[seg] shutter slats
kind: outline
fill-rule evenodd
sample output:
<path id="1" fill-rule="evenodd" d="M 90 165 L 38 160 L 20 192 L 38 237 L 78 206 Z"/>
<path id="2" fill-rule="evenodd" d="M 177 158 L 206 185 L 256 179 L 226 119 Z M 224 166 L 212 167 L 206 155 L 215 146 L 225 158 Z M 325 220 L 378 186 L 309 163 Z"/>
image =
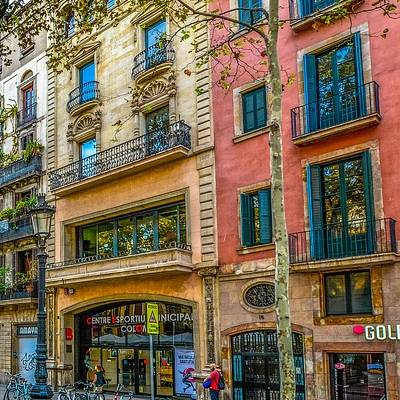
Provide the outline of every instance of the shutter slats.
<path id="1" fill-rule="evenodd" d="M 260 240 L 261 244 L 270 243 L 272 242 L 272 224 L 271 201 L 271 190 L 270 189 L 266 190 L 261 190 L 258 192 L 259 206 L 260 230 Z"/>
<path id="2" fill-rule="evenodd" d="M 359 110 L 358 111 L 358 116 L 362 116 L 366 115 L 367 111 L 366 102 L 366 93 L 364 85 L 363 68 L 362 49 L 361 36 L 360 32 L 356 32 L 353 36 L 354 54 L 354 58 L 356 74 L 357 93 Z"/>
<path id="3" fill-rule="evenodd" d="M 250 200 L 250 196 L 246 194 L 241 194 L 240 197 L 241 219 L 242 238 L 242 242 L 243 246 L 249 246 L 252 244 L 251 231 L 252 230 L 251 223 L 251 215 Z"/>
<path id="4" fill-rule="evenodd" d="M 375 245 L 375 223 L 373 192 L 371 160 L 370 152 L 367 151 L 363 153 L 362 159 L 363 165 L 364 185 L 364 189 L 366 205 L 367 233 L 367 246 L 368 252 L 373 252 Z"/>
<path id="5" fill-rule="evenodd" d="M 305 132 L 308 133 L 312 132 L 316 130 L 318 126 L 317 121 L 318 116 L 317 113 L 317 88 L 316 59 L 314 55 L 310 54 L 305 54 L 303 58 L 304 82 L 304 90 L 305 104 L 306 102 L 304 113 L 305 111 L 306 121 Z"/>

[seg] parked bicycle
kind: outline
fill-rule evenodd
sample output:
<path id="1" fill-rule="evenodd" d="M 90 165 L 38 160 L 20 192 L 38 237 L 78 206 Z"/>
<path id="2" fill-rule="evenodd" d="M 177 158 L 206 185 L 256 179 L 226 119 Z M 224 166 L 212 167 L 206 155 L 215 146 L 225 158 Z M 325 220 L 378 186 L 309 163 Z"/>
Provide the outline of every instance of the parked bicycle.
<path id="1" fill-rule="evenodd" d="M 94 390 L 93 391 L 94 385 L 91 383 L 78 382 L 83 386 L 83 393 L 76 392 L 75 395 L 74 400 L 105 400 L 105 398 L 104 394 L 98 391 Z"/>
<path id="2" fill-rule="evenodd" d="M 58 395 L 57 400 L 75 400 L 76 398 L 76 385 L 82 382 L 78 382 L 74 385 L 64 385 L 59 387 Z"/>
<path id="3" fill-rule="evenodd" d="M 126 391 L 126 389 L 122 384 L 118 384 L 117 387 L 116 391 L 114 394 L 114 400 L 134 400 L 134 392 L 132 391 Z"/>
<path id="4" fill-rule="evenodd" d="M 30 400 L 30 394 L 32 385 L 27 382 L 20 374 L 13 375 L 7 372 L 6 373 L 9 380 L 3 399 L 4 400 Z"/>

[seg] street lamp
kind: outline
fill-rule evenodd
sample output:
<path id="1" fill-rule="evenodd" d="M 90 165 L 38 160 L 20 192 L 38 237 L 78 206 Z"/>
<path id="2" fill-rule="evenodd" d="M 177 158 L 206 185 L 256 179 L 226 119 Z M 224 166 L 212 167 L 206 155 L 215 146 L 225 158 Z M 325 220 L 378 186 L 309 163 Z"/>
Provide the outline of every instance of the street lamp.
<path id="1" fill-rule="evenodd" d="M 49 399 L 53 397 L 53 392 L 51 388 L 47 383 L 47 377 L 48 377 L 46 365 L 47 355 L 46 332 L 45 292 L 45 274 L 47 257 L 46 248 L 46 242 L 50 235 L 52 220 L 55 213 L 55 207 L 51 206 L 46 202 L 44 194 L 37 194 L 37 205 L 28 209 L 31 217 L 34 235 L 37 241 L 38 247 L 37 257 L 38 261 L 38 328 L 36 352 L 36 356 L 35 383 L 31 390 L 31 398 L 36 399 Z"/>

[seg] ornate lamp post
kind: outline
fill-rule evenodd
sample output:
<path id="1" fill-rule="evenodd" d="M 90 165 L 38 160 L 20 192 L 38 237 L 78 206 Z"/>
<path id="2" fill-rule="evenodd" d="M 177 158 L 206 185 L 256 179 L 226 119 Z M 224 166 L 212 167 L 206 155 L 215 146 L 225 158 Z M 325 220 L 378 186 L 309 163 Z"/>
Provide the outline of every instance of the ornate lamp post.
<path id="1" fill-rule="evenodd" d="M 48 377 L 46 365 L 47 355 L 46 332 L 45 292 L 45 274 L 47 257 L 46 248 L 46 243 L 50 235 L 52 221 L 55 211 L 55 207 L 51 206 L 46 202 L 44 194 L 37 194 L 38 201 L 37 205 L 29 210 L 31 216 L 34 234 L 38 244 L 38 251 L 37 255 L 38 261 L 38 330 L 36 352 L 36 358 L 35 383 L 31 390 L 31 398 L 36 399 L 49 399 L 53 397 L 53 392 L 51 388 L 47 383 L 47 377 Z"/>

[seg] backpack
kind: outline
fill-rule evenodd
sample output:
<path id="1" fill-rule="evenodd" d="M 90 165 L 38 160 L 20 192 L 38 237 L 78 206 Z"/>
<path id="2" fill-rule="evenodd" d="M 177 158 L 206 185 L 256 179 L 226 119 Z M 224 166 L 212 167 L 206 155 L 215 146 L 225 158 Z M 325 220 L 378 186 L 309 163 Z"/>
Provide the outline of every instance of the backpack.
<path id="1" fill-rule="evenodd" d="M 226 385 L 225 382 L 224 378 L 221 372 L 219 374 L 219 379 L 220 377 L 218 384 L 218 389 L 220 390 L 224 390 Z"/>

